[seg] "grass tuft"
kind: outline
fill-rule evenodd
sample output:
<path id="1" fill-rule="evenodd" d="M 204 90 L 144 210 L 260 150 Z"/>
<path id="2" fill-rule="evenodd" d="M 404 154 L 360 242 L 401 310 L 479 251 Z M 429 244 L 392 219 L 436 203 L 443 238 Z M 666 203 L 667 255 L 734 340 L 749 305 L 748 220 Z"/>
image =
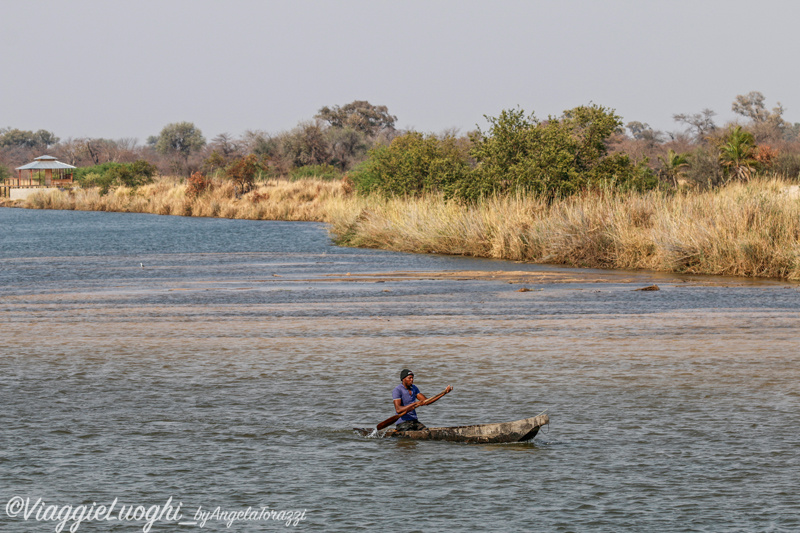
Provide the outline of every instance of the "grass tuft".
<path id="1" fill-rule="evenodd" d="M 735 183 L 711 191 L 624 193 L 590 192 L 551 202 L 536 196 L 495 196 L 472 205 L 433 194 L 413 199 L 350 195 L 343 180 L 273 180 L 261 184 L 246 194 L 238 195 L 230 182 L 213 180 L 208 188 L 195 197 L 188 195 L 184 181 L 176 178 L 160 178 L 153 183 L 136 188 L 120 187 L 103 196 L 97 188 L 34 194 L 21 205 L 29 208 L 140 212 L 175 215 L 266 220 L 326 221 L 337 244 L 419 253 L 437 253 L 600 268 L 640 269 L 701 274 L 800 279 L 800 193 L 796 186 L 777 179 Z"/>

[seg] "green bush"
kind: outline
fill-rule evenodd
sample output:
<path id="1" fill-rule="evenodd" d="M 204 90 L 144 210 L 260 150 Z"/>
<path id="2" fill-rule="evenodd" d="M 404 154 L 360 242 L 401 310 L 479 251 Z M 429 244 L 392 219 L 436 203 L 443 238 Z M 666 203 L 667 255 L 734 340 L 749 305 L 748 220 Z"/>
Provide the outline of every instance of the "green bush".
<path id="1" fill-rule="evenodd" d="M 106 170 L 106 178 L 110 178 L 112 183 L 129 187 L 137 187 L 152 182 L 152 178 L 155 174 L 156 170 L 155 166 L 143 160 L 138 160 L 132 163 L 119 165 Z"/>
<path id="2" fill-rule="evenodd" d="M 387 195 L 417 195 L 429 192 L 442 192 L 449 197 L 455 196 L 469 176 L 469 164 L 467 155 L 460 150 L 453 137 L 441 139 L 416 132 L 412 132 L 397 137 L 387 146 L 380 146 L 371 150 L 368 158 L 351 175 L 356 190 L 362 193 L 378 192 Z"/>
<path id="3" fill-rule="evenodd" d="M 74 181 L 75 181 L 83 186 L 85 186 L 84 182 L 86 177 L 90 174 L 94 174 L 102 176 L 110 169 L 122 165 L 121 163 L 107 162 L 102 164 L 85 167 L 79 167 L 73 170 L 73 175 Z"/>
<path id="4" fill-rule="evenodd" d="M 551 198 L 570 195 L 588 187 L 611 186 L 626 189 L 649 189 L 657 184 L 655 177 L 643 163 L 634 164 L 626 154 L 608 154 L 607 141 L 622 125 L 621 119 L 611 111 L 596 105 L 577 107 L 567 111 L 559 118 L 551 117 L 545 122 L 538 121 L 533 115 L 527 118 L 522 110 L 503 110 L 498 118 L 487 117 L 491 127 L 486 134 L 479 131 L 473 138 L 473 148 L 471 154 L 477 162 L 474 177 L 467 192 L 472 197 L 498 192 L 503 193 L 518 191 L 538 193 Z"/>
<path id="5" fill-rule="evenodd" d="M 111 186 L 113 179 L 106 174 L 96 173 L 91 173 L 83 175 L 81 182 L 81 186 L 85 188 L 99 187 L 101 190 L 101 194 L 105 194 Z"/>
<path id="6" fill-rule="evenodd" d="M 444 193 L 446 197 L 473 200 L 495 193 L 505 194 L 518 192 L 539 194 L 549 198 L 564 197 L 589 188 L 611 188 L 621 190 L 645 190 L 658 186 L 657 177 L 644 161 L 635 164 L 625 153 L 609 153 L 607 145 L 611 136 L 621 128 L 621 119 L 611 111 L 595 104 L 568 110 L 560 117 L 541 122 L 532 115 L 527 118 L 522 110 L 504 110 L 497 118 L 487 117 L 491 127 L 486 133 L 479 131 L 471 136 L 471 148 L 462 147 L 452 136 L 442 139 L 413 132 L 397 137 L 387 146 L 380 146 L 370 151 L 368 158 L 351 175 L 355 189 L 362 193 L 379 192 L 386 195 L 417 195 L 433 192 Z M 470 155 L 476 163 L 473 168 Z"/>
<path id="7" fill-rule="evenodd" d="M 308 165 L 295 168 L 291 170 L 289 176 L 290 180 L 294 180 L 308 178 L 315 178 L 325 180 L 332 180 L 341 179 L 343 173 L 340 170 L 333 166 L 328 164 L 324 164 L 320 165 Z"/>
<path id="8" fill-rule="evenodd" d="M 109 162 L 94 166 L 77 168 L 73 173 L 74 180 L 83 187 L 100 187 L 104 193 L 115 185 L 134 187 L 150 183 L 157 170 L 155 166 L 144 160 L 138 160 L 132 163 L 117 163 Z"/>
<path id="9" fill-rule="evenodd" d="M 700 146 L 688 155 L 689 165 L 685 173 L 687 179 L 690 183 L 705 188 L 712 188 L 724 183 L 723 169 L 716 151 Z"/>
<path id="10" fill-rule="evenodd" d="M 0 182 L 4 182 L 7 178 L 11 178 L 12 174 L 8 167 L 7 168 L 4 164 L 0 164 Z"/>

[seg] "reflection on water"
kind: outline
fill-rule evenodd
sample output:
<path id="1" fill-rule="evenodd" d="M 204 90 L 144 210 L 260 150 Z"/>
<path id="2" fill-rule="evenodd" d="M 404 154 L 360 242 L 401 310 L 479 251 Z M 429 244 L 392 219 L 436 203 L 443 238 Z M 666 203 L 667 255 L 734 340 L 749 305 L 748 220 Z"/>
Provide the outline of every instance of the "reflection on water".
<path id="1" fill-rule="evenodd" d="M 795 530 L 800 524 L 795 487 L 800 471 L 798 448 L 798 290 L 794 284 L 659 278 L 659 292 L 635 292 L 648 280 L 537 284 L 521 294 L 517 285 L 486 279 L 335 281 L 346 274 L 510 270 L 509 263 L 335 248 L 319 224 L 255 222 L 98 213 L 46 212 L 0 209 L 2 226 L 20 228 L 0 246 L 0 397 L 6 416 L 0 434 L 0 489 L 4 502 L 17 493 L 68 504 L 115 499 L 154 505 L 172 496 L 189 508 L 262 506 L 309 509 L 303 527 L 321 531 L 372 530 L 407 521 L 410 510 L 416 530 L 523 530 L 534 524 L 544 530 Z M 427 425 L 455 425 L 512 420 L 548 411 L 552 422 L 529 444 L 484 446 L 357 437 L 350 428 L 373 425 L 391 415 L 390 393 L 402 367 L 414 368 L 420 388 L 430 396 L 452 383 L 455 392 L 418 412 Z M 25 526 L 2 515 L 3 530 L 43 530 Z M 236 531 L 265 531 L 265 524 L 237 523 Z M 551 268 L 513 264 L 513 271 L 555 271 Z"/>

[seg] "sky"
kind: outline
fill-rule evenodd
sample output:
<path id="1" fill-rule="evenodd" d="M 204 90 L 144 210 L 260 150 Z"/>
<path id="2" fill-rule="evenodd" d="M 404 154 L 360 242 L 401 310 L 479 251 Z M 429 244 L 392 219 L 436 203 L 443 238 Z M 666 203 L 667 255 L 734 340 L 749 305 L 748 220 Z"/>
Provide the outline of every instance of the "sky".
<path id="1" fill-rule="evenodd" d="M 433 134 L 453 129 L 463 133 L 486 126 L 485 116 L 497 116 L 503 109 L 520 108 L 541 118 L 592 102 L 615 110 L 625 123 L 638 120 L 662 131 L 682 131 L 672 115 L 713 109 L 718 125 L 737 118 L 730 109 L 736 95 L 760 90 L 769 109 L 781 102 L 786 120 L 800 123 L 800 71 L 797 67 L 799 1 L 681 0 L 530 0 L 526 1 L 416 0 L 391 1 L 119 0 L 0 0 L 0 76 L 0 127 L 53 131 L 60 139 L 84 137 L 137 138 L 141 143 L 171 122 L 192 121 L 209 140 L 222 132 L 237 136 L 250 129 L 279 133 L 313 118 L 320 108 L 362 100 L 388 107 L 399 127 Z"/>

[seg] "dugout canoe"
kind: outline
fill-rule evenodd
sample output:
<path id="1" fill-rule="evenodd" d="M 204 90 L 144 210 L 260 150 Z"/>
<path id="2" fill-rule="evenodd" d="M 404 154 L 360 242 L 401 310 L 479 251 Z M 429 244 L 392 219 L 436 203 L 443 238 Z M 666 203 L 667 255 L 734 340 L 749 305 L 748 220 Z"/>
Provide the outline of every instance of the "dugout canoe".
<path id="1" fill-rule="evenodd" d="M 379 431 L 373 428 L 353 428 L 363 436 L 403 438 L 421 440 L 440 440 L 470 443 L 500 443 L 523 442 L 534 438 L 542 426 L 549 423 L 549 418 L 545 413 L 537 416 L 510 422 L 463 426 L 432 428 L 416 431 L 398 431 L 394 429 L 390 429 Z"/>

